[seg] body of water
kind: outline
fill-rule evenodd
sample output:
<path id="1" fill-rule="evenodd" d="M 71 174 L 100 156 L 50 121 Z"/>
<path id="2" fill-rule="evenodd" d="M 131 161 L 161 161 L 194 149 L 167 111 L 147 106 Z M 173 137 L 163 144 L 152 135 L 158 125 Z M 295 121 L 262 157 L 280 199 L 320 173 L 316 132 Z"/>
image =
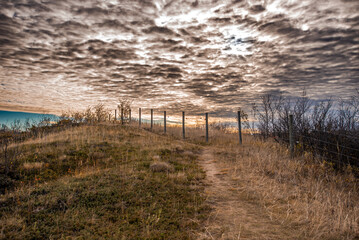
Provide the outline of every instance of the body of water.
<path id="1" fill-rule="evenodd" d="M 29 122 L 31 124 L 37 125 L 43 121 L 44 119 L 48 119 L 52 122 L 53 122 L 57 121 L 59 117 L 55 115 L 51 114 L 42 114 L 34 113 L 20 112 L 4 111 L 0 111 L 0 125 L 3 129 L 4 126 L 11 128 L 17 121 L 21 126 L 22 130 L 25 125 L 26 122 Z"/>

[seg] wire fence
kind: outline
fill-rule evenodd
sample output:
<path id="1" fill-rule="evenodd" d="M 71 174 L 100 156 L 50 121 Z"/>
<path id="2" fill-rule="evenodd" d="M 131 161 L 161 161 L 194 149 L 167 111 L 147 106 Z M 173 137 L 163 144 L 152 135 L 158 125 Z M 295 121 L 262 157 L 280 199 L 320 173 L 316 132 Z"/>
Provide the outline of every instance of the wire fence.
<path id="1" fill-rule="evenodd" d="M 185 111 L 168 110 L 147 108 L 129 109 L 124 110 L 118 109 L 106 113 L 106 117 L 105 121 L 114 122 L 119 124 L 135 126 L 161 134 L 166 134 L 182 139 L 193 141 L 200 144 L 216 141 L 222 141 L 226 138 L 231 139 L 232 143 L 242 144 L 242 141 L 246 141 L 249 134 L 263 138 L 273 137 L 277 141 L 288 146 L 292 156 L 299 155 L 305 152 L 311 152 L 314 157 L 335 163 L 339 166 L 346 165 L 350 165 L 359 167 L 359 136 L 354 133 L 348 132 L 344 132 L 328 131 L 324 129 L 304 130 L 297 126 L 295 121 L 288 122 L 286 127 L 277 127 L 273 126 L 271 132 L 264 131 L 249 124 L 247 116 L 241 111 L 229 113 L 231 119 L 217 117 L 215 113 L 207 112 L 193 114 L 189 114 Z M 38 129 L 33 127 L 34 136 L 38 135 Z M 87 122 L 81 118 L 80 122 Z"/>
<path id="2" fill-rule="evenodd" d="M 164 110 L 139 108 L 136 112 L 133 110 L 128 111 L 127 115 L 122 113 L 126 111 L 120 111 L 119 116 L 115 110 L 114 120 L 123 125 L 128 124 L 154 132 L 164 134 L 171 135 L 182 139 L 194 141 L 198 143 L 213 142 L 215 139 L 222 138 L 226 135 L 236 139 L 237 143 L 242 144 L 242 130 L 240 122 L 238 119 L 241 119 L 241 112 L 232 113 L 238 115 L 230 120 L 216 117 L 214 113 L 208 112 L 201 114 L 188 114 L 184 111 Z"/>
<path id="3" fill-rule="evenodd" d="M 184 112 L 164 111 L 153 109 L 139 109 L 138 117 L 130 120 L 125 117 L 120 117 L 118 120 L 123 123 L 127 121 L 137 122 L 139 126 L 158 133 L 162 133 L 193 140 L 205 142 L 213 141 L 218 133 L 214 133 L 213 130 L 220 130 L 224 133 L 235 135 L 237 143 L 242 144 L 242 131 L 260 137 L 267 138 L 266 134 L 249 127 L 249 124 L 242 124 L 241 110 L 232 114 L 237 116 L 230 121 L 214 117 L 211 119 L 211 112 L 198 115 L 188 115 Z M 334 163 L 339 166 L 348 165 L 359 166 L 359 137 L 349 134 L 314 130 L 305 132 L 301 132 L 297 126 L 289 126 L 296 123 L 292 123 L 288 122 L 288 131 L 279 131 L 269 135 L 282 144 L 287 144 L 290 149 L 292 156 L 299 155 L 308 152 L 312 153 L 314 157 Z"/>
<path id="4" fill-rule="evenodd" d="M 334 132 L 312 130 L 308 131 L 307 129 L 302 131 L 298 128 L 292 126 L 288 128 L 288 132 L 279 131 L 272 134 L 272 136 L 280 142 L 288 145 L 292 156 L 303 154 L 305 152 L 310 152 L 317 158 L 334 163 L 339 167 L 349 165 L 359 167 L 359 138 L 353 135 Z"/>

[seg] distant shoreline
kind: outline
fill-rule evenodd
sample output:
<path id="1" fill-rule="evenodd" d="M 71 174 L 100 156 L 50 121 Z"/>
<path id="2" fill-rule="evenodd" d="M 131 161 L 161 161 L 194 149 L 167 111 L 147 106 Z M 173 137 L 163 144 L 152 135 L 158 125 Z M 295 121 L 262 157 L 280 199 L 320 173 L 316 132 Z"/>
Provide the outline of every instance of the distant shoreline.
<path id="1" fill-rule="evenodd" d="M 11 127 L 11 123 L 12 124 L 16 121 L 20 121 L 21 125 L 25 124 L 26 121 L 29 120 L 29 123 L 36 123 L 41 122 L 44 118 L 48 118 L 52 121 L 55 121 L 59 119 L 59 116 L 53 114 L 35 113 L 26 112 L 14 111 L 8 111 L 0 110 L 0 125 L 4 125 L 8 127 Z"/>

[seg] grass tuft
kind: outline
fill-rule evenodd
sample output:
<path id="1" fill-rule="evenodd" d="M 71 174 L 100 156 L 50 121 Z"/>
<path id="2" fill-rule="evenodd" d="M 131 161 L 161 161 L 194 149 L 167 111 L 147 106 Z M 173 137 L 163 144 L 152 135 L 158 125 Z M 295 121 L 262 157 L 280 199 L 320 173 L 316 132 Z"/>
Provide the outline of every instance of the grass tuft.
<path id="1" fill-rule="evenodd" d="M 155 162 L 150 165 L 150 167 L 151 171 L 156 172 L 173 172 L 174 170 L 173 165 L 172 167 L 169 163 L 163 162 Z"/>

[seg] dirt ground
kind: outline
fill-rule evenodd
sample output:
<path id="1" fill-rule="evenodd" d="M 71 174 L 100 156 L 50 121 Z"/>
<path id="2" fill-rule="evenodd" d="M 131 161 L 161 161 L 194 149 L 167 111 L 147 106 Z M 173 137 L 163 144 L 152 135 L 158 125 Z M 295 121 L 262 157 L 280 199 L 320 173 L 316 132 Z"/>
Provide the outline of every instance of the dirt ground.
<path id="1" fill-rule="evenodd" d="M 219 165 L 214 156 L 211 149 L 207 148 L 202 153 L 200 157 L 200 164 L 206 173 L 206 184 L 205 193 L 207 196 L 207 203 L 211 206 L 213 210 L 210 216 L 206 222 L 205 233 L 200 234 L 199 239 L 259 239 L 263 240 L 268 239 L 299 239 L 300 237 L 296 234 L 295 230 L 281 224 L 270 218 L 266 212 L 265 208 L 255 199 L 250 197 L 246 192 L 246 187 L 233 183 L 226 173 L 226 169 L 220 169 Z"/>

